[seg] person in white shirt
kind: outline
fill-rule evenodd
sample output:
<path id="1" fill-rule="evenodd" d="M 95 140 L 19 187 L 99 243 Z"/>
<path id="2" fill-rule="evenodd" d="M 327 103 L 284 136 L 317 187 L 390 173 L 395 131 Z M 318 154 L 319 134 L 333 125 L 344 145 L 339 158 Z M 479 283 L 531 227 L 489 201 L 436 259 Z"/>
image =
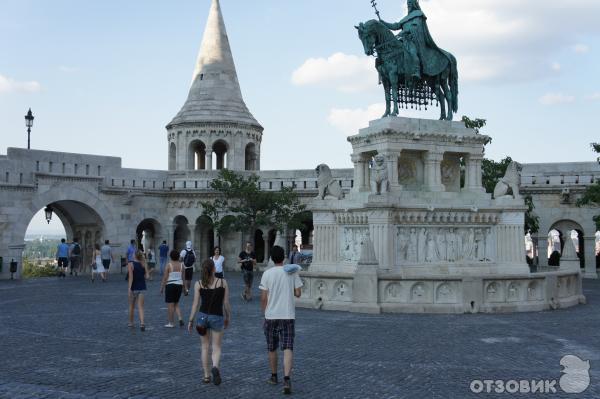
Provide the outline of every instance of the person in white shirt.
<path id="1" fill-rule="evenodd" d="M 287 273 L 282 266 L 285 258 L 284 250 L 279 246 L 274 246 L 271 251 L 271 257 L 275 265 L 262 274 L 260 286 L 261 292 L 261 308 L 265 315 L 264 329 L 267 345 L 269 361 L 272 374 L 268 382 L 273 385 L 278 384 L 277 373 L 278 355 L 277 351 L 278 345 L 284 354 L 284 394 L 291 394 L 291 382 L 290 377 L 293 360 L 293 348 L 295 333 L 295 297 L 301 297 L 302 281 L 297 273 Z"/>
<path id="2" fill-rule="evenodd" d="M 216 246 L 213 251 L 213 255 L 211 258 L 213 261 L 215 265 L 215 277 L 218 278 L 224 278 L 223 266 L 224 264 L 225 258 L 221 254 L 221 248 L 218 246 Z"/>

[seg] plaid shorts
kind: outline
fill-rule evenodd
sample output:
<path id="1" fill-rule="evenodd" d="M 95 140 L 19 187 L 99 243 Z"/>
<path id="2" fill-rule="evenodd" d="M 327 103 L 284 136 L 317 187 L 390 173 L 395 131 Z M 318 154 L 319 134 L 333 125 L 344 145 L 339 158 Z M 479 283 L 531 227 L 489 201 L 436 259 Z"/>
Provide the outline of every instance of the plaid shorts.
<path id="1" fill-rule="evenodd" d="M 285 349 L 293 350 L 293 346 L 295 334 L 295 319 L 277 319 L 271 320 L 265 319 L 263 327 L 265 336 L 267 341 L 267 347 L 269 352 L 276 351 L 279 345 L 281 350 L 287 350 Z"/>

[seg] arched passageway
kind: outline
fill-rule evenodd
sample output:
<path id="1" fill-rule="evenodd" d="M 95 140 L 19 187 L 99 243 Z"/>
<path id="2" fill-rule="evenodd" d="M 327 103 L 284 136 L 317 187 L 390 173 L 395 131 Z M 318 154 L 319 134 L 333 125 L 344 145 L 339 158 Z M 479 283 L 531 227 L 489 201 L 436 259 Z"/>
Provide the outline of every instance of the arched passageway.
<path id="1" fill-rule="evenodd" d="M 105 221 L 100 217 L 99 213 L 88 205 L 82 202 L 71 200 L 60 200 L 48 203 L 43 209 L 48 210 L 50 218 L 50 223 L 59 223 L 63 225 L 66 242 L 70 244 L 77 238 L 81 248 L 81 255 L 80 270 L 83 272 L 89 272 L 95 244 L 102 244 L 104 240 L 108 238 Z M 32 219 L 33 215 L 23 232 L 23 241 Z"/>
<path id="2" fill-rule="evenodd" d="M 215 238 L 214 231 L 212 227 L 213 223 L 211 219 L 207 216 L 200 216 L 196 221 L 195 234 L 195 238 L 194 247 L 202 257 L 206 257 L 210 256 L 215 245 Z"/>
<path id="3" fill-rule="evenodd" d="M 180 251 L 184 249 L 186 241 L 190 240 L 191 234 L 190 230 L 188 226 L 189 223 L 187 218 L 183 216 L 178 216 L 174 219 L 173 226 L 174 224 L 173 237 L 173 249 Z"/>
<path id="4" fill-rule="evenodd" d="M 140 222 L 136 228 L 136 240 L 138 248 L 142 248 L 146 252 L 152 249 L 156 255 L 157 249 L 160 244 L 164 238 L 162 234 L 162 228 L 160 224 L 157 220 L 153 219 L 145 219 Z"/>

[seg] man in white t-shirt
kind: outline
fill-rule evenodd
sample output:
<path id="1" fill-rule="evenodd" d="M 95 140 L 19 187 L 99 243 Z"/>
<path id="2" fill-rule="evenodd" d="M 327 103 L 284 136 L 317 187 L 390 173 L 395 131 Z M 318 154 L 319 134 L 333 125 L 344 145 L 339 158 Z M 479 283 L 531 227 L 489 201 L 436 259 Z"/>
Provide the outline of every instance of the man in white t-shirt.
<path id="1" fill-rule="evenodd" d="M 291 385 L 290 376 L 292 368 L 293 354 L 293 346 L 295 334 L 295 297 L 300 297 L 301 293 L 302 281 L 297 273 L 289 273 L 284 270 L 283 263 L 285 256 L 283 248 L 279 246 L 274 246 L 271 251 L 271 257 L 275 265 L 262 274 L 260 286 L 261 292 L 261 308 L 265 315 L 264 332 L 267 342 L 269 361 L 272 373 L 271 378 L 267 381 L 273 385 L 277 385 L 277 368 L 278 359 L 277 346 L 284 352 L 284 394 L 291 394 Z"/>

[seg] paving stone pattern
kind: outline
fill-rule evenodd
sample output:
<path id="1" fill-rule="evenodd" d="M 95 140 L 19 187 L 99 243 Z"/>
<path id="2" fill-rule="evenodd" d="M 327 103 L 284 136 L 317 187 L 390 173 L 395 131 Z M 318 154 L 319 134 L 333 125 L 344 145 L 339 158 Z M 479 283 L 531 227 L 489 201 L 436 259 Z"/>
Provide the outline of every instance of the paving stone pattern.
<path id="1" fill-rule="evenodd" d="M 600 398 L 600 281 L 586 280 L 583 285 L 589 304 L 571 309 L 536 313 L 483 315 L 369 315 L 297 309 L 295 367 L 292 379 L 295 398 L 440 398 L 509 397 Z M 146 331 L 127 329 L 127 287 L 121 275 L 113 275 L 108 283 L 92 283 L 85 278 L 45 279 L 0 282 L 0 398 L 266 398 L 282 396 L 282 386 L 273 387 L 266 384 L 269 373 L 258 299 L 246 304 L 239 298 L 243 282 L 238 274 L 228 273 L 232 292 L 233 322 L 224 339 L 222 365 L 223 384 L 219 387 L 201 384 L 200 338 L 181 329 L 165 329 L 166 309 L 157 281 L 150 282 L 146 302 Z M 560 379 L 560 357 L 571 353 L 591 362 L 591 387 L 582 395 L 559 393 L 549 395 L 473 394 L 469 388 L 472 379 Z M 188 318 L 191 296 L 183 300 L 184 318 Z"/>

